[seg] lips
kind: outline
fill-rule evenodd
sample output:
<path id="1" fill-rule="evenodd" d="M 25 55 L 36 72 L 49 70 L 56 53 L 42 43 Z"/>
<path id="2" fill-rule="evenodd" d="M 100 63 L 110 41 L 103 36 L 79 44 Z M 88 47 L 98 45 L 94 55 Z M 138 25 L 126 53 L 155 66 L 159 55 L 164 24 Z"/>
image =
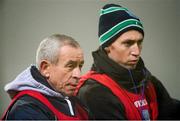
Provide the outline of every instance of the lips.
<path id="1" fill-rule="evenodd" d="M 128 62 L 130 63 L 128 64 L 130 64 L 134 65 L 138 63 L 138 60 L 132 60 Z"/>

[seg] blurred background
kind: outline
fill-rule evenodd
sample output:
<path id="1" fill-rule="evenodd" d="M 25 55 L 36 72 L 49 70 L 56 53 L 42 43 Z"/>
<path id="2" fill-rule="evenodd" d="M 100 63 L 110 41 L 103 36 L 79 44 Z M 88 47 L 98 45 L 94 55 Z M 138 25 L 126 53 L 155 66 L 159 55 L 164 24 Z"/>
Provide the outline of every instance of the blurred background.
<path id="1" fill-rule="evenodd" d="M 147 67 L 158 79 L 160 79 L 172 97 L 180 99 L 180 82 L 179 78 L 180 72 L 180 33 L 180 1 L 178 0 L 102 0 L 0 0 L 0 117 L 10 101 L 9 96 L 5 93 L 4 88 L 5 84 L 11 81 L 23 70 L 35 62 L 35 56 L 38 45 L 42 39 L 52 34 L 57 33 L 70 35 L 80 43 L 85 53 L 85 64 L 83 68 L 83 74 L 90 69 L 93 60 L 92 59 L 91 52 L 95 50 L 99 46 L 98 35 L 98 25 L 99 11 L 106 3 L 115 3 L 127 7 L 138 16 L 139 16 L 144 25 L 145 31 L 145 40 L 144 38 L 142 57 Z"/>

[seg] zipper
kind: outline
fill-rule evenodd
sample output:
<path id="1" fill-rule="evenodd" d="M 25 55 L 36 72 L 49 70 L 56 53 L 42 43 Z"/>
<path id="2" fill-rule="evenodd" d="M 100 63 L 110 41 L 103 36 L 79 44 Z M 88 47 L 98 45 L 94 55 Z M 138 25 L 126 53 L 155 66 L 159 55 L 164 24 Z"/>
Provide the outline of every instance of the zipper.
<path id="1" fill-rule="evenodd" d="M 70 98 L 66 96 L 65 99 L 67 101 L 71 115 L 73 115 L 74 117 L 74 113 L 71 102 L 69 99 Z"/>

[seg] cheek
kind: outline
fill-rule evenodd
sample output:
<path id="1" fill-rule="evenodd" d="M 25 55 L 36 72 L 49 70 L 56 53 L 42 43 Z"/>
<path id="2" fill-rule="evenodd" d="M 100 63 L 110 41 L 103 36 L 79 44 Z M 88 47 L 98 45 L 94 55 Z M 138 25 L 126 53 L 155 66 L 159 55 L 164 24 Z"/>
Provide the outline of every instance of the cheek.
<path id="1" fill-rule="evenodd" d="M 67 82 L 71 76 L 71 73 L 67 72 L 63 70 L 60 71 L 55 73 L 57 74 L 53 76 L 57 77 L 56 78 L 58 84 L 60 85 L 64 85 L 66 82 L 67 84 Z"/>
<path id="2" fill-rule="evenodd" d="M 124 57 L 124 52 L 123 51 L 119 49 L 119 51 L 117 48 L 116 51 L 115 49 L 113 53 L 115 57 L 115 58 L 120 59 L 118 60 L 122 59 L 123 55 Z"/>
<path id="3" fill-rule="evenodd" d="M 63 88 L 64 83 L 65 85 L 65 78 L 64 80 L 65 76 L 64 73 L 60 72 L 59 72 L 56 70 L 53 74 L 53 78 L 52 76 L 51 80 L 55 89 L 59 91 L 61 91 Z"/>
<path id="4" fill-rule="evenodd" d="M 57 82 L 63 81 L 63 79 L 66 75 L 67 74 L 60 70 L 58 71 L 57 69 L 55 73 L 57 75 L 53 75 L 57 78 L 55 79 L 59 81 Z"/>
<path id="5" fill-rule="evenodd" d="M 51 72 L 51 81 L 52 81 L 57 84 L 61 81 L 65 74 L 64 73 L 61 69 L 57 68 L 54 68 Z"/>
<path id="6" fill-rule="evenodd" d="M 123 50 L 118 50 L 114 51 L 114 57 L 116 61 L 116 62 L 121 63 L 125 63 L 128 58 L 128 52 Z"/>

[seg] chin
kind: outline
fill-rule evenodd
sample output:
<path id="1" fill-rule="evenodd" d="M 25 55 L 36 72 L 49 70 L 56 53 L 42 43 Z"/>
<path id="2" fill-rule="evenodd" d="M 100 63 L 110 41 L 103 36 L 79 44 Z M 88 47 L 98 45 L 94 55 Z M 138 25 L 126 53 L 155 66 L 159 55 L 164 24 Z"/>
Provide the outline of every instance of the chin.
<path id="1" fill-rule="evenodd" d="M 136 63 L 135 65 L 129 64 L 130 65 L 126 64 L 128 65 L 118 64 L 127 69 L 130 69 L 131 70 L 136 68 Z"/>
<path id="2" fill-rule="evenodd" d="M 136 68 L 136 65 L 131 65 L 126 67 L 128 68 L 126 69 L 131 69 L 131 70 Z"/>

